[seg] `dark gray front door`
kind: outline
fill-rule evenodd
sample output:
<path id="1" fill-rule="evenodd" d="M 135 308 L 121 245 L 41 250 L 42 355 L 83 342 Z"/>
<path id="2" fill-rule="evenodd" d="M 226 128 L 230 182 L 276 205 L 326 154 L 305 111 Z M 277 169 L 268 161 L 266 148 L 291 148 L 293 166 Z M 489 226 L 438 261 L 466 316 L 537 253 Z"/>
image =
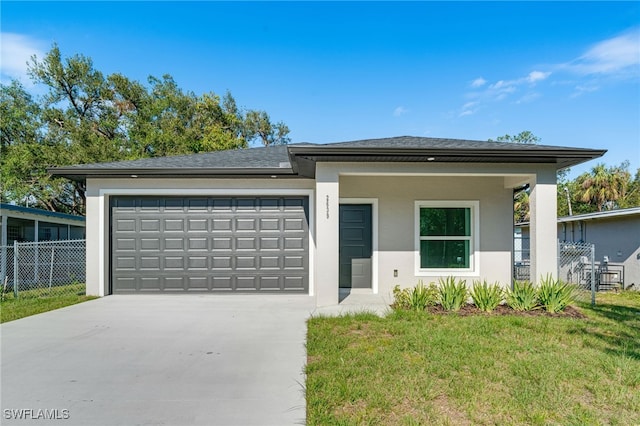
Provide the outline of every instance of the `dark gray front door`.
<path id="1" fill-rule="evenodd" d="M 339 286 L 343 288 L 371 288 L 372 229 L 372 206 L 368 204 L 340 204 L 339 210 Z"/>
<path id="2" fill-rule="evenodd" d="M 146 197 L 120 196 L 111 198 L 111 293 L 175 292 L 308 292 L 309 258 L 308 197 Z"/>

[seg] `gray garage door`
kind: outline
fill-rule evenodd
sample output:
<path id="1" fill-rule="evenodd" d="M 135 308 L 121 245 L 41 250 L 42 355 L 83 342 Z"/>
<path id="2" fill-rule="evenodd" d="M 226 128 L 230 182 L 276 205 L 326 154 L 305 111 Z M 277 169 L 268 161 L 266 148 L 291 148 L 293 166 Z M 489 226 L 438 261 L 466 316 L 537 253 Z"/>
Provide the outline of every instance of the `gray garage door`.
<path id="1" fill-rule="evenodd" d="M 177 292 L 308 292 L 309 249 L 308 232 L 308 198 L 304 197 L 111 197 L 111 293 Z"/>

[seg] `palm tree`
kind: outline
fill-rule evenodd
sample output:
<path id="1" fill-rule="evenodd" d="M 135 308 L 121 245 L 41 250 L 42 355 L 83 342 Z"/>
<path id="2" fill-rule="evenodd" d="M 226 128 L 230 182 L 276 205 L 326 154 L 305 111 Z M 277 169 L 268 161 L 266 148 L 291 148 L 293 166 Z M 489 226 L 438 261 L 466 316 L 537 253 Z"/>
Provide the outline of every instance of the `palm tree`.
<path id="1" fill-rule="evenodd" d="M 604 207 L 611 208 L 611 204 L 624 197 L 628 180 L 628 173 L 625 169 L 624 164 L 618 167 L 612 167 L 608 168 L 601 163 L 592 168 L 591 172 L 581 175 L 578 179 L 579 186 L 582 191 L 580 198 L 581 201 L 596 205 L 598 211 L 603 211 Z"/>

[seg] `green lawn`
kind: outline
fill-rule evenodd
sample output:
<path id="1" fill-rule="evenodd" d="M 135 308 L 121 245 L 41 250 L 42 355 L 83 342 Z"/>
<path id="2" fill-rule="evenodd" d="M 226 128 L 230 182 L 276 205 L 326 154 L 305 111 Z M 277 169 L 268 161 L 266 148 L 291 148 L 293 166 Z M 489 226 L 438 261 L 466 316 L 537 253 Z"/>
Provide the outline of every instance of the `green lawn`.
<path id="1" fill-rule="evenodd" d="M 306 370 L 307 421 L 309 425 L 377 425 L 554 424 L 570 425 L 599 424 L 640 425 L 640 292 L 598 294 L 597 306 L 579 305 L 586 318 L 555 318 L 539 316 L 491 315 L 461 316 L 456 314 L 440 315 L 410 312 L 394 312 L 385 319 L 366 314 L 335 318 L 312 318 L 308 324 L 308 362 Z"/>
<path id="2" fill-rule="evenodd" d="M 50 290 L 46 289 L 30 290 L 20 292 L 18 299 L 15 299 L 12 292 L 5 294 L 4 299 L 0 304 L 0 323 L 11 321 L 44 312 L 75 304 L 97 298 L 94 296 L 85 296 L 85 284 L 72 284 L 65 286 L 58 286 L 54 287 Z"/>

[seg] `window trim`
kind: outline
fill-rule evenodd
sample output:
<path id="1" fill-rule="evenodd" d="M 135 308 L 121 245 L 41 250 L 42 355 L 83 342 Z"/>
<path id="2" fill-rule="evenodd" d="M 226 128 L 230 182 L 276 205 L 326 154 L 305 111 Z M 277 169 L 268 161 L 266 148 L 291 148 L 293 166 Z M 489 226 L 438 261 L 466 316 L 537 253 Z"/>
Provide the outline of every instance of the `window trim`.
<path id="1" fill-rule="evenodd" d="M 416 276 L 480 276 L 479 253 L 479 236 L 480 232 L 479 211 L 479 200 L 418 200 L 415 201 L 414 216 L 414 267 Z M 470 252 L 469 268 L 421 268 L 420 249 L 421 236 L 420 235 L 420 208 L 470 208 L 471 219 Z M 460 237 L 443 237 L 437 239 L 448 240 L 460 240 Z"/>

